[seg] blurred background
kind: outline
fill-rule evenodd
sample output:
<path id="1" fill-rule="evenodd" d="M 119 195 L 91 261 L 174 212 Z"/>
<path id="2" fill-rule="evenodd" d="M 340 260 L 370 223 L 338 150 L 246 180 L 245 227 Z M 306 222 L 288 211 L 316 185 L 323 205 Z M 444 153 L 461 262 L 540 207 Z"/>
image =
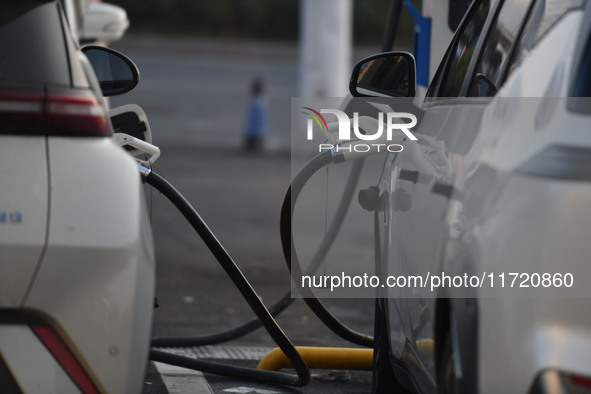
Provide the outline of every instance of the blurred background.
<path id="1" fill-rule="evenodd" d="M 336 0 L 347 8 L 337 21 L 330 21 L 317 2 L 309 1 L 307 15 L 315 20 L 304 24 L 301 17 L 305 1 L 241 0 L 114 0 L 110 2 L 126 10 L 131 25 L 123 38 L 108 45 L 130 56 L 140 69 L 141 79 L 137 88 L 129 94 L 111 99 L 112 107 L 134 102 L 144 108 L 150 123 L 154 143 L 163 153 L 154 168 L 178 188 L 197 209 L 239 265 L 267 305 L 271 305 L 290 289 L 290 278 L 284 262 L 279 235 L 279 215 L 282 202 L 291 180 L 290 137 L 291 97 L 303 96 L 303 80 L 312 73 L 303 62 L 302 40 L 308 40 L 313 44 L 322 40 L 322 35 L 314 33 L 318 26 L 349 35 L 338 40 L 348 43 L 344 51 L 347 58 L 338 65 L 346 75 L 337 82 L 342 96 L 346 93 L 349 74 L 354 62 L 368 55 L 379 52 L 388 16 L 390 0 Z M 242 298 L 195 233 L 164 197 L 146 188 L 151 212 L 157 257 L 157 290 L 160 306 L 155 312 L 154 335 L 196 335 L 220 331 L 249 320 L 253 315 Z M 350 345 L 334 335 L 317 320 L 300 299 L 277 320 L 296 345 Z M 358 330 L 373 334 L 373 299 L 354 300 L 328 300 L 331 311 Z M 403 12 L 395 49 L 412 49 L 413 24 L 407 10 Z M 235 342 L 239 344 L 274 345 L 264 331 L 260 330 Z M 337 204 L 339 195 L 328 196 L 315 207 L 323 221 L 331 219 L 321 212 Z M 367 175 L 361 186 L 374 184 L 380 173 Z M 372 245 L 371 215 L 368 213 L 367 242 Z M 322 236 L 324 226 L 321 221 L 315 229 Z M 326 52 L 322 62 L 335 61 Z M 306 38 L 303 29 L 313 29 Z M 315 96 L 328 92 L 311 91 Z"/>
<path id="2" fill-rule="evenodd" d="M 289 150 L 290 97 L 333 96 L 341 97 L 346 94 L 349 74 L 354 62 L 368 55 L 379 52 L 385 29 L 391 0 L 335 0 L 345 8 L 344 14 L 329 22 L 320 12 L 330 15 L 331 9 L 323 10 L 317 5 L 324 2 L 311 2 L 310 22 L 302 21 L 304 1 L 238 0 L 213 1 L 169 0 L 116 0 L 111 2 L 124 8 L 130 21 L 130 27 L 121 41 L 112 43 L 113 47 L 130 55 L 140 68 L 143 78 L 135 94 L 124 96 L 141 102 L 156 130 L 155 139 L 165 130 L 168 136 L 180 134 L 205 144 L 241 145 L 245 136 L 254 81 L 261 81 L 266 110 L 265 146 L 271 149 Z M 408 12 L 403 11 L 394 48 L 411 50 L 414 25 Z M 308 30 L 312 30 L 311 43 L 329 40 L 322 48 L 302 43 Z M 160 123 L 159 114 L 175 116 L 175 127 Z M 336 86 L 318 91 L 302 86 L 310 83 L 316 86 L 323 83 Z M 304 62 L 307 51 L 324 51 L 317 58 Z M 334 48 L 334 53 L 326 53 L 327 49 L 337 46 L 337 40 L 352 48 Z M 345 37 L 327 37 L 325 30 L 341 32 Z M 342 75 L 333 82 L 326 82 L 330 78 L 335 78 L 336 68 Z M 322 73 L 315 79 L 314 72 Z"/>
<path id="3" fill-rule="evenodd" d="M 300 11 L 300 0 L 292 0 L 277 1 L 271 0 L 203 0 L 198 2 L 190 0 L 115 0 L 109 2 L 125 8 L 132 23 L 128 33 L 149 33 L 170 35 L 180 35 L 221 39 L 258 40 L 269 42 L 288 42 L 295 43 L 299 37 Z M 341 0 L 344 5 L 348 3 L 352 10 L 353 44 L 358 45 L 379 46 L 382 38 L 391 1 L 387 0 Z M 400 42 L 413 40 L 411 34 L 413 26 L 408 18 L 403 18 L 401 29 L 409 34 L 400 37 Z"/>

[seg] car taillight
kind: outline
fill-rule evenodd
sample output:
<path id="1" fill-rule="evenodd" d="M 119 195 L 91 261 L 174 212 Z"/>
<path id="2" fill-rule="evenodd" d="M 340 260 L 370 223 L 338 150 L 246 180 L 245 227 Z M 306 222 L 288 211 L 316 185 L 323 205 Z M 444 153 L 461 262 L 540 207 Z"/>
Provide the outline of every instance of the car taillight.
<path id="1" fill-rule="evenodd" d="M 591 392 L 591 378 L 582 376 L 574 375 L 570 375 L 569 377 L 572 383 L 578 387 L 579 389 L 583 389 L 590 390 Z"/>
<path id="2" fill-rule="evenodd" d="M 43 95 L 41 94 L 0 93 L 0 134 L 45 134 L 43 107 L 44 103 Z"/>
<path id="3" fill-rule="evenodd" d="M 545 393 L 584 394 L 591 394 L 591 377 L 587 376 L 557 371 L 558 370 L 549 369 L 541 372 L 535 380 L 529 392 L 531 394 Z"/>
<path id="4" fill-rule="evenodd" d="M 86 91 L 53 92 L 49 91 L 41 94 L 17 93 L 6 93 L 0 92 L 0 134 L 23 135 L 77 136 L 108 136 L 112 134 L 107 117 L 101 104 L 92 92 Z"/>
<path id="5" fill-rule="evenodd" d="M 98 390 L 75 357 L 57 334 L 49 327 L 41 325 L 34 325 L 30 327 L 36 335 L 62 367 L 68 375 L 81 391 L 81 392 L 86 394 L 91 393 L 98 393 Z"/>
<path id="6" fill-rule="evenodd" d="M 48 134 L 53 135 L 77 135 L 98 136 L 111 135 L 109 124 L 104 110 L 96 97 L 90 92 L 75 94 L 56 94 L 48 93 L 46 96 L 46 117 L 47 121 L 46 125 Z"/>

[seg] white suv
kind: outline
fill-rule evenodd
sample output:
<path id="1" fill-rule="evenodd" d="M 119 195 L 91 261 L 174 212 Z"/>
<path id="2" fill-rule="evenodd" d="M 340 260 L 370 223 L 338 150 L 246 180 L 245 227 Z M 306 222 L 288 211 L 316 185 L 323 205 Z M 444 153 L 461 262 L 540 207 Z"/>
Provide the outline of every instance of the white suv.
<path id="1" fill-rule="evenodd" d="M 417 288 L 384 288 L 379 299 L 376 326 L 375 389 L 379 392 L 396 389 L 409 392 L 482 393 L 565 393 L 591 392 L 591 294 L 587 283 L 591 278 L 591 101 L 591 61 L 591 2 L 580 0 L 474 0 L 461 23 L 419 108 L 423 118 L 415 131 L 418 141 L 405 141 L 403 153 L 389 154 L 378 187 L 377 221 L 381 276 L 476 278 L 471 284 L 437 286 L 432 292 Z M 354 70 L 350 89 L 354 96 L 399 96 L 414 89 L 413 75 L 371 71 L 371 67 L 404 62 L 409 56 L 388 52 L 360 62 Z M 367 75 L 398 75 L 399 85 L 383 79 L 368 80 Z"/>
<path id="2" fill-rule="evenodd" d="M 141 391 L 147 365 L 154 298 L 155 264 L 151 231 L 137 164 L 112 138 L 113 132 L 94 70 L 70 33 L 61 1 L 23 1 L 9 5 L 3 3 L 0 24 L 0 392 L 93 393 L 97 392 L 130 393 Z M 121 56 L 110 57 L 108 49 L 97 49 L 105 60 L 119 63 L 120 71 L 129 68 L 127 77 L 119 80 L 112 93 L 121 93 L 137 85 L 138 75 Z"/>

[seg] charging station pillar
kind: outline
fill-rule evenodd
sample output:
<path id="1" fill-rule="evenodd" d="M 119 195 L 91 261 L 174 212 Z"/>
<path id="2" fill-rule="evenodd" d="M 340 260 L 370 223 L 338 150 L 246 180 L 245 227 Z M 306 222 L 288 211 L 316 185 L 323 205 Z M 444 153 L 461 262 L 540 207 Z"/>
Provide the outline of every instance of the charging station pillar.
<path id="1" fill-rule="evenodd" d="M 430 81 L 429 69 L 430 63 L 431 39 L 431 0 L 423 0 L 423 14 L 414 6 L 410 0 L 405 0 L 404 4 L 410 13 L 415 23 L 414 54 L 416 59 L 417 75 L 417 84 L 424 89 L 427 87 Z"/>
<path id="2" fill-rule="evenodd" d="M 346 95 L 351 70 L 352 46 L 352 0 L 300 0 L 300 97 L 342 97 Z"/>

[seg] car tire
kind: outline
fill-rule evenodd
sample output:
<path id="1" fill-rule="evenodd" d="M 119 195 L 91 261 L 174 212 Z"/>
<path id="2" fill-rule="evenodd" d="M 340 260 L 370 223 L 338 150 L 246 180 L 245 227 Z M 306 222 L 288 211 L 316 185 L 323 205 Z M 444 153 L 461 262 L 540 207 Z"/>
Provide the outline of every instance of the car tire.
<path id="1" fill-rule="evenodd" d="M 375 306 L 374 325 L 374 352 L 373 363 L 372 394 L 393 393 L 408 393 L 408 391 L 397 381 L 390 356 L 390 345 L 385 304 L 384 299 L 376 298 Z"/>

